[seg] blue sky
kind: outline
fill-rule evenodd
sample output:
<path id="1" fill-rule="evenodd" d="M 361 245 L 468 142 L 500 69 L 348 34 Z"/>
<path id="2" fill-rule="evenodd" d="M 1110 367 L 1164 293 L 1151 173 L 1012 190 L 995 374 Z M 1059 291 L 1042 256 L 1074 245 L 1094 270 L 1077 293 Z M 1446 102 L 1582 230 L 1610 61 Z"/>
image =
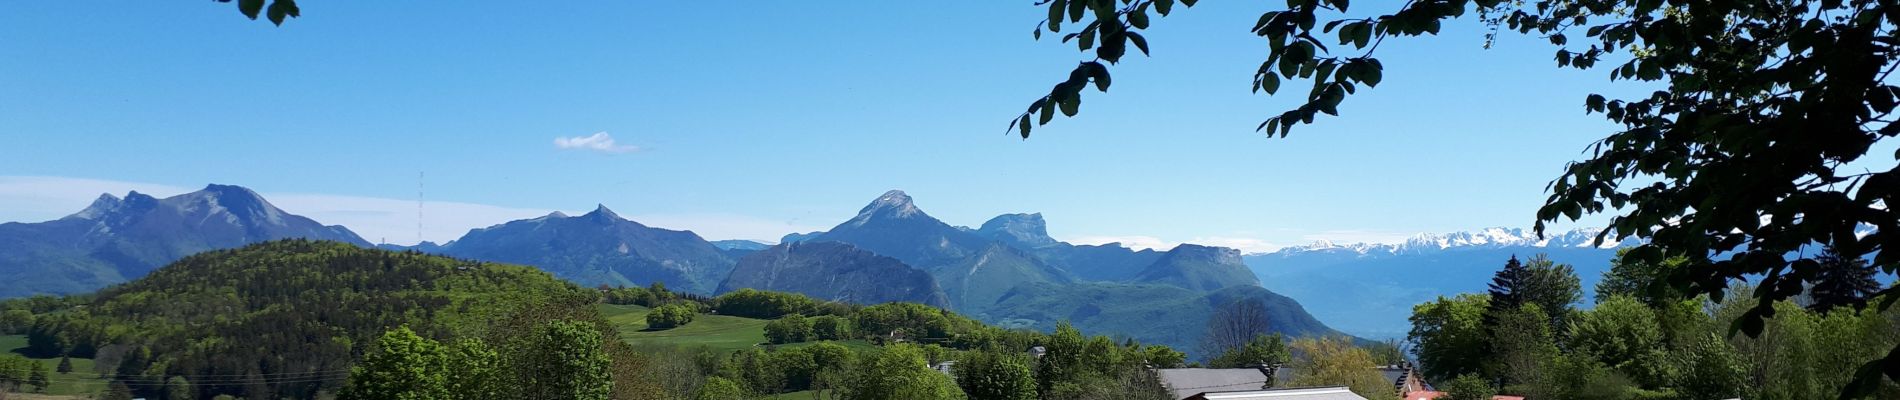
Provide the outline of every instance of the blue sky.
<path id="1" fill-rule="evenodd" d="M 697 231 L 710 238 L 775 239 L 786 232 L 833 226 L 889 188 L 905 189 L 926 211 L 952 224 L 975 225 L 1004 212 L 1043 212 L 1055 237 L 1082 242 L 1211 243 L 1261 250 L 1319 240 L 1392 241 L 1414 233 L 1529 226 L 1549 180 L 1614 126 L 1581 112 L 1584 95 L 1608 86 L 1607 71 L 1557 70 L 1548 43 L 1509 35 L 1488 51 L 1474 19 L 1463 20 L 1438 37 L 1391 39 L 1378 52 L 1387 68 L 1383 85 L 1347 100 L 1341 117 L 1298 128 L 1288 139 L 1268 139 L 1252 130 L 1262 119 L 1294 105 L 1297 98 L 1250 94 L 1248 84 L 1266 45 L 1248 32 L 1262 5 L 1211 1 L 1157 21 L 1148 34 L 1155 57 L 1130 57 L 1116 67 L 1110 93 L 1085 92 L 1082 115 L 1039 128 L 1029 141 L 1003 135 L 1004 125 L 1083 57 L 1069 44 L 1029 36 L 1042 13 L 1027 0 L 962 2 L 456 2 L 452 3 L 305 1 L 304 16 L 280 27 L 245 19 L 229 4 L 210 2 L 9 2 L 0 16 L 0 221 L 40 221 L 72 213 L 101 191 L 183 192 L 214 182 L 250 186 L 291 212 L 353 227 L 372 241 L 415 242 L 417 173 L 426 173 L 425 240 L 449 240 L 467 229 L 557 210 L 586 211 L 599 202 L 650 225 Z M 615 140 L 606 150 L 563 148 L 556 141 L 602 133 Z M 1356 3 L 1355 11 L 1392 10 L 1397 1 Z M 1608 85 L 1612 95 L 1641 88 Z"/>

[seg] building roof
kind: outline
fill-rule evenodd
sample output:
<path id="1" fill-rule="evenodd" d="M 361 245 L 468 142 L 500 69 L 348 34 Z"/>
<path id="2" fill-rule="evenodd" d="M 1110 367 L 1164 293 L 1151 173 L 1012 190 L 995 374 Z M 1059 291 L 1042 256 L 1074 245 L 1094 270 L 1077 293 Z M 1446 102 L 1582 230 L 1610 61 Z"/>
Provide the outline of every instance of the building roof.
<path id="1" fill-rule="evenodd" d="M 1265 372 L 1254 368 L 1217 369 L 1199 368 L 1179 368 L 1177 369 L 1157 369 L 1156 373 L 1164 385 L 1168 387 L 1175 399 L 1184 399 L 1194 395 L 1206 392 L 1218 392 L 1256 390 L 1264 388 L 1268 380 Z"/>
<path id="2" fill-rule="evenodd" d="M 1200 393 L 1187 397 L 1188 400 L 1368 400 L 1352 392 L 1347 387 L 1335 387 L 1305 388 L 1212 392 Z"/>

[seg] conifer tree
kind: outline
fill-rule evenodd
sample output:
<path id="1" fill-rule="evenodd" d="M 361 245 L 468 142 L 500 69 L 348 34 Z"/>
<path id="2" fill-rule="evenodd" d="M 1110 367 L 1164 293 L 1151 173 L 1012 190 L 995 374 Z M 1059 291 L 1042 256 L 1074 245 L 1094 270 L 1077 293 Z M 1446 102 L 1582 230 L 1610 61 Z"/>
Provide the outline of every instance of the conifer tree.
<path id="1" fill-rule="evenodd" d="M 1526 300 L 1526 289 L 1530 281 L 1530 270 L 1513 255 L 1507 262 L 1503 269 L 1494 274 L 1493 280 L 1489 285 L 1489 303 L 1483 318 L 1483 325 L 1488 332 L 1497 326 L 1499 315 L 1518 309 Z"/>
<path id="2" fill-rule="evenodd" d="M 1815 311 L 1826 312 L 1839 307 L 1847 306 L 1856 309 L 1864 308 L 1867 303 L 1867 297 L 1880 290 L 1880 285 L 1874 278 L 1875 269 L 1867 265 L 1864 259 L 1841 257 L 1831 246 L 1814 260 L 1821 266 L 1816 271 L 1816 278 L 1808 293 L 1813 302 L 1809 307 Z"/>

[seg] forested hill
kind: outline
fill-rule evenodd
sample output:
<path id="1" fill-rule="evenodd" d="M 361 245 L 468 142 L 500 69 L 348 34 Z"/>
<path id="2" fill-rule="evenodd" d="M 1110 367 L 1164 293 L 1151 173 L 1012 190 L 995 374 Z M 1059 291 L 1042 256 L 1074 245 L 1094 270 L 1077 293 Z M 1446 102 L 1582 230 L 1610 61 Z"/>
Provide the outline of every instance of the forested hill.
<path id="1" fill-rule="evenodd" d="M 73 308 L 38 315 L 28 333 L 30 355 L 39 357 L 110 358 L 123 360 L 112 378 L 142 393 L 156 393 L 175 377 L 183 377 L 204 397 L 225 393 L 250 398 L 312 398 L 342 386 L 351 366 L 373 340 L 390 328 L 405 325 L 429 338 L 467 337 L 499 339 L 489 326 L 519 326 L 525 320 L 594 316 L 591 305 L 599 295 L 533 268 L 474 262 L 417 253 L 368 249 L 344 243 L 296 239 L 261 243 L 237 249 L 213 251 L 186 257 L 143 278 L 103 290 L 88 300 L 77 297 Z"/>

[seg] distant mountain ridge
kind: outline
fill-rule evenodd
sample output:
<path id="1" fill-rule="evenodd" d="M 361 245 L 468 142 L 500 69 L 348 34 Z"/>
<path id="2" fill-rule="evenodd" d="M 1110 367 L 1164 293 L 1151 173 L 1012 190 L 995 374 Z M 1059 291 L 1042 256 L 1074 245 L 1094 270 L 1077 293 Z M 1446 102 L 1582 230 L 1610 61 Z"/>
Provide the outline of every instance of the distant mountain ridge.
<path id="1" fill-rule="evenodd" d="M 822 300 L 867 304 L 890 302 L 913 302 L 939 307 L 949 307 L 951 302 L 929 273 L 911 267 L 893 258 L 882 256 L 839 242 L 794 243 L 777 245 L 751 253 L 738 261 L 731 274 L 720 284 L 716 293 L 721 294 L 747 288 L 762 290 L 797 292 Z"/>
<path id="2" fill-rule="evenodd" d="M 875 198 L 851 218 L 826 231 L 786 235 L 778 246 L 749 241 L 709 241 L 690 231 L 656 228 L 625 219 L 603 205 L 577 217 L 558 212 L 476 229 L 449 243 L 374 247 L 439 254 L 472 260 L 530 265 L 582 286 L 643 286 L 657 281 L 684 292 L 712 294 L 747 288 L 796 292 L 827 300 L 868 303 L 907 301 L 953 309 L 992 322 L 1044 329 L 1065 318 L 1083 327 L 1190 350 L 1213 309 L 1237 298 L 1260 298 L 1277 318 L 1275 328 L 1291 334 L 1336 334 L 1292 299 L 1269 291 L 1247 268 L 1237 250 L 1186 244 L 1166 252 L 1132 249 L 1119 245 L 1074 245 L 1051 238 L 1040 213 L 1003 214 L 974 229 L 947 224 L 925 213 L 906 192 L 894 189 Z M 213 184 L 202 191 L 161 200 L 134 193 L 123 198 L 106 195 L 73 216 L 40 224 L 0 224 L 0 243 L 21 244 L 0 249 L 0 277 L 55 281 L 32 292 L 0 293 L 4 296 L 88 291 L 144 274 L 157 266 L 196 252 L 292 237 L 346 242 L 361 247 L 373 247 L 348 229 L 324 225 L 277 209 L 248 189 Z"/>
<path id="3" fill-rule="evenodd" d="M 557 212 L 538 218 L 519 220 L 472 230 L 461 238 L 442 247 L 442 254 L 484 261 L 511 263 L 536 266 L 561 278 L 587 286 L 643 286 L 657 281 L 679 290 L 704 294 L 712 293 L 733 268 L 734 262 L 719 248 L 690 231 L 679 231 L 650 227 L 621 217 L 605 206 L 598 206 L 594 211 L 576 217 Z"/>
<path id="4" fill-rule="evenodd" d="M 1439 234 L 1417 234 L 1401 243 L 1362 243 L 1340 244 L 1329 241 L 1320 241 L 1307 245 L 1286 247 L 1272 252 L 1260 253 L 1265 255 L 1319 251 L 1340 250 L 1369 255 L 1385 255 L 1408 254 L 1460 248 L 1508 247 L 1575 248 L 1614 248 L 1634 245 L 1641 243 L 1634 239 L 1618 241 L 1612 236 L 1606 236 L 1604 244 L 1598 245 L 1594 243 L 1600 229 L 1580 229 L 1547 232 L 1541 239 L 1534 231 L 1518 228 L 1493 227 L 1475 231 L 1468 231 Z"/>
<path id="5" fill-rule="evenodd" d="M 1334 327 L 1368 337 L 1404 337 L 1412 306 L 1443 295 L 1484 291 L 1491 275 L 1511 257 L 1526 259 L 1543 253 L 1555 262 L 1573 266 L 1588 297 L 1618 248 L 1638 244 L 1637 240 L 1616 241 L 1610 236 L 1602 246 L 1595 245 L 1596 228 L 1551 232 L 1541 239 L 1531 230 L 1508 228 L 1491 228 L 1474 231 L 1416 235 L 1404 242 L 1385 244 L 1340 244 L 1325 242 L 1284 248 L 1271 252 L 1244 255 L 1243 260 L 1268 289 L 1300 299 L 1342 299 L 1311 302 L 1307 309 Z"/>
<path id="6" fill-rule="evenodd" d="M 239 186 L 211 184 L 204 189 L 161 199 L 134 191 L 121 198 L 104 193 L 83 210 L 60 219 L 37 223 L 0 223 L 0 278 L 0 298 L 42 294 L 67 294 L 84 292 L 141 277 L 159 267 L 189 255 L 210 250 L 227 249 L 270 240 L 297 238 L 337 241 L 368 248 L 370 244 L 344 226 L 329 226 L 279 209 L 254 192 Z"/>

